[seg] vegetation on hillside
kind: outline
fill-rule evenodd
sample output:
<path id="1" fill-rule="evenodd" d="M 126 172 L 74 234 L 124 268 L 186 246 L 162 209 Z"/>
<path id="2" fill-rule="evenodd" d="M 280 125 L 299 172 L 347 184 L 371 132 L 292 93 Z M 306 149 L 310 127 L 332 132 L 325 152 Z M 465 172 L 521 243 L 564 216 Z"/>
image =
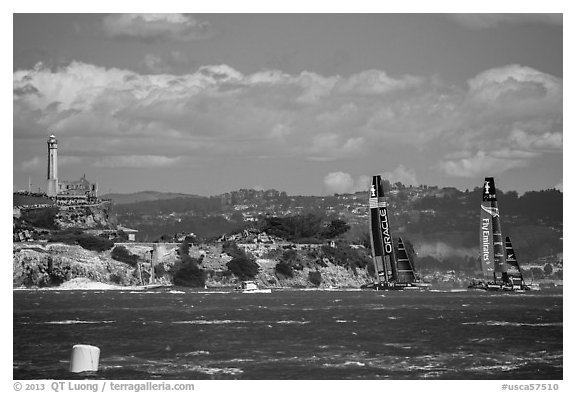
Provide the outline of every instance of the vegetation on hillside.
<path id="1" fill-rule="evenodd" d="M 249 256 L 246 252 L 238 247 L 236 243 L 232 241 L 228 241 L 223 244 L 222 251 L 233 257 L 226 265 L 231 272 L 241 280 L 249 280 L 254 278 L 258 273 L 259 269 L 259 265 L 255 262 L 253 257 Z"/>
<path id="2" fill-rule="evenodd" d="M 95 236 L 85 233 L 80 229 L 69 229 L 53 233 L 48 239 L 49 242 L 58 242 L 70 245 L 78 245 L 87 250 L 102 252 L 110 249 L 115 245 L 112 241 L 106 238 L 98 236 Z"/>
<path id="3" fill-rule="evenodd" d="M 131 253 L 127 248 L 121 245 L 117 245 L 112 249 L 111 253 L 111 257 L 115 260 L 122 262 L 134 267 L 138 264 L 139 256 Z"/>
<path id="4" fill-rule="evenodd" d="M 174 285 L 176 285 L 201 288 L 205 286 L 206 278 L 206 272 L 200 266 L 202 262 L 201 259 L 194 258 L 189 255 L 190 245 L 186 240 L 178 248 L 179 261 L 174 268 L 175 272 L 173 279 Z"/>

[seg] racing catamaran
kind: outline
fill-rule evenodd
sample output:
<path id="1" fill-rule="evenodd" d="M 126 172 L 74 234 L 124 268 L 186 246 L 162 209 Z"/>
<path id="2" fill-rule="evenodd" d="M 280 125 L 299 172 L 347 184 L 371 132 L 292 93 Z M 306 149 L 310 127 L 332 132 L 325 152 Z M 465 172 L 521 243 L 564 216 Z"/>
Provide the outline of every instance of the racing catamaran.
<path id="1" fill-rule="evenodd" d="M 379 290 L 388 290 L 421 289 L 428 285 L 419 281 L 415 273 L 413 264 L 409 257 L 401 237 L 398 241 L 398 255 L 396 255 L 394 248 L 393 240 L 390 229 L 387 205 L 384 196 L 381 177 L 378 175 L 372 178 L 369 197 L 369 228 L 373 261 L 376 275 L 376 279 L 374 283 L 367 285 L 364 287 Z"/>
<path id="2" fill-rule="evenodd" d="M 473 280 L 469 287 L 473 289 L 492 290 L 506 290 L 511 291 L 528 290 L 531 288 L 524 283 L 521 271 L 509 238 L 506 238 L 506 244 L 502 241 L 502 236 L 500 220 L 500 213 L 496 196 L 495 182 L 493 177 L 486 177 L 484 183 L 481 208 L 480 227 L 480 255 L 483 280 Z"/>

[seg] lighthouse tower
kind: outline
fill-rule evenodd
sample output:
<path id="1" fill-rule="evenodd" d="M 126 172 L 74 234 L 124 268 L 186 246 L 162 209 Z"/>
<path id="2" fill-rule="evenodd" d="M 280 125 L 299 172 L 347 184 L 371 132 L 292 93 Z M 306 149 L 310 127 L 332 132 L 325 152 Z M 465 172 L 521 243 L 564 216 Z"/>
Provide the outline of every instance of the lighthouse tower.
<path id="1" fill-rule="evenodd" d="M 58 192 L 58 179 L 57 148 L 57 139 L 52 133 L 47 140 L 48 148 L 48 155 L 47 178 L 47 186 L 46 193 L 48 197 L 57 196 Z"/>

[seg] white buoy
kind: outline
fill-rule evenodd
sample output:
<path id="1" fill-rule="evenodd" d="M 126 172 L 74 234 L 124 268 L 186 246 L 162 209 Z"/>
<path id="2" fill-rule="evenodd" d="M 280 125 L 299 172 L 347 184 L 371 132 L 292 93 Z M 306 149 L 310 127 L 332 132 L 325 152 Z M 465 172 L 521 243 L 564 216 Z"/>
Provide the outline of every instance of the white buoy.
<path id="1" fill-rule="evenodd" d="M 87 371 L 97 371 L 99 362 L 100 350 L 98 347 L 89 345 L 82 344 L 78 344 L 73 346 L 70 365 L 70 372 L 77 373 Z"/>

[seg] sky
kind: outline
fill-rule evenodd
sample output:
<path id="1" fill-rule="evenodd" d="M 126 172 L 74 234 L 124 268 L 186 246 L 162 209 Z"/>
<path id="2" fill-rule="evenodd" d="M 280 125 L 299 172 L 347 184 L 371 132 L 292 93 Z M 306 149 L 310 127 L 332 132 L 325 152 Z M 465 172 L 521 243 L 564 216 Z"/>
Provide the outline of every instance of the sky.
<path id="1" fill-rule="evenodd" d="M 563 187 L 563 14 L 201 14 L 13 14 L 13 189 L 28 189 L 29 178 L 34 189 L 46 187 L 47 138 L 52 132 L 58 139 L 59 179 L 76 180 L 85 174 L 90 181 L 98 182 L 100 194 L 149 190 L 215 195 L 242 188 L 275 189 L 294 195 L 322 195 L 367 190 L 369 177 L 378 174 L 391 181 L 412 185 L 426 184 L 471 189 L 482 186 L 484 177 L 495 176 L 498 189 L 524 191 Z"/>

